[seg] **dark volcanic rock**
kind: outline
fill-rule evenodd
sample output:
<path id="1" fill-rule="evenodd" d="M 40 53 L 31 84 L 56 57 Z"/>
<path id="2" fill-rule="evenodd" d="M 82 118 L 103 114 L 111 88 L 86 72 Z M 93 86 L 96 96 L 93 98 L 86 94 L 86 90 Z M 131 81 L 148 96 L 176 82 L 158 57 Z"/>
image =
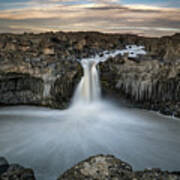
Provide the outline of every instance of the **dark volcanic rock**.
<path id="1" fill-rule="evenodd" d="M 77 180 L 86 180 L 84 179 L 93 180 L 153 180 L 151 179 L 158 180 L 179 180 L 180 178 L 180 174 L 179 176 L 178 172 L 174 173 L 170 173 L 166 171 L 162 171 L 159 169 L 150 169 L 142 171 L 132 172 L 132 167 L 128 164 L 110 155 L 98 155 L 89 158 L 86 160 L 79 163 L 72 168 L 67 171 L 57 179 L 60 180 L 72 180 L 70 179 Z"/>
<path id="2" fill-rule="evenodd" d="M 117 158 L 111 155 L 97 155 L 89 158 L 75 165 L 75 166 L 68 170 L 57 179 L 60 180 L 180 180 L 180 172 L 175 172 L 161 171 L 163 170 L 157 168 L 151 169 L 146 169 L 142 171 L 133 171 L 132 167 L 129 163 L 124 162 Z M 11 164 L 9 165 L 6 159 L 0 157 L 0 180 L 34 180 L 36 179 L 34 173 L 32 169 L 27 169 L 17 164 Z M 6 166 L 7 166 L 6 169 L 2 169 Z"/>
<path id="3" fill-rule="evenodd" d="M 8 162 L 5 158 L 1 157 L 0 158 L 0 176 L 5 172 L 6 172 L 9 167 L 9 163 Z"/>
<path id="4" fill-rule="evenodd" d="M 33 170 L 29 169 L 27 169 L 17 164 L 11 164 L 10 166 L 5 158 L 0 158 L 0 180 L 35 180 L 35 178 Z"/>
<path id="5" fill-rule="evenodd" d="M 16 104 L 14 105 L 21 104 L 40 104 L 42 99 L 41 95 L 43 91 L 43 83 L 42 79 L 33 77 L 28 74 L 6 73 L 8 74 L 2 74 L 0 80 L 0 104 L 5 104 L 9 105 Z"/>
<path id="6" fill-rule="evenodd" d="M 76 180 L 93 179 L 116 179 L 122 176 L 122 177 L 127 173 L 128 175 L 131 171 L 132 173 L 132 167 L 128 164 L 118 159 L 113 156 L 109 155 L 105 156 L 103 155 L 99 155 L 97 156 L 93 156 L 86 160 L 81 162 L 63 174 L 58 180 L 65 180 L 72 179 Z"/>
<path id="7" fill-rule="evenodd" d="M 164 113 L 180 116 L 179 105 L 180 104 L 179 97 L 180 42 L 179 33 L 172 36 L 168 36 L 160 38 L 150 38 L 140 37 L 136 35 L 120 34 L 105 34 L 94 32 L 80 32 L 72 33 L 56 32 L 58 33 L 24 34 L 20 35 L 8 34 L 0 34 L 0 105 L 23 104 L 30 104 L 41 105 L 59 108 L 63 108 L 67 107 L 73 94 L 75 87 L 80 80 L 82 73 L 82 69 L 76 60 L 86 57 L 89 57 L 107 50 L 123 49 L 127 45 L 143 45 L 148 53 L 146 55 L 131 59 L 126 56 L 110 59 L 100 66 L 103 88 L 117 96 L 129 97 L 134 102 L 139 102 L 142 107 L 157 109 Z"/>
<path id="8" fill-rule="evenodd" d="M 60 102 L 62 107 L 65 108 L 69 103 L 71 99 L 77 85 L 82 75 L 82 70 L 80 64 L 77 62 L 68 61 L 66 62 L 65 60 L 64 64 L 60 64 L 59 71 L 60 69 L 61 73 L 54 82 L 53 87 L 52 87 L 50 92 L 53 98 L 54 102 L 57 101 L 57 103 Z"/>
<path id="9" fill-rule="evenodd" d="M 133 102 L 144 108 L 159 110 L 164 114 L 170 115 L 174 115 L 179 116 L 180 94 L 180 64 L 177 60 L 171 63 L 161 62 L 157 60 L 146 61 L 146 60 L 138 62 L 131 60 L 127 58 L 118 56 L 118 57 L 109 60 L 105 62 L 100 64 L 101 79 L 102 85 L 104 90 L 109 91 L 116 96 L 122 97 L 121 96 L 125 97 L 129 99 Z"/>

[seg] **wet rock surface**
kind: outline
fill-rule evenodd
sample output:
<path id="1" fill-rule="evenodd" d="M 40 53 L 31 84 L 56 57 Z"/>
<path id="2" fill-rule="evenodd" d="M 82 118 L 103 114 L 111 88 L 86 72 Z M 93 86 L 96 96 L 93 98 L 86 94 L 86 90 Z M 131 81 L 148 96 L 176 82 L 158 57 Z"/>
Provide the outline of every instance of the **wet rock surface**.
<path id="1" fill-rule="evenodd" d="M 34 173 L 32 169 L 28 169 L 21 166 L 17 164 L 9 164 L 7 160 L 5 158 L 1 157 L 0 158 L 0 180 L 35 180 L 35 178 Z"/>
<path id="2" fill-rule="evenodd" d="M 133 169 L 131 165 L 119 159 L 112 155 L 104 155 L 100 155 L 92 156 L 85 160 L 81 162 L 80 162 L 73 167 L 62 174 L 57 180 L 112 180 L 148 180 L 179 180 L 180 178 L 180 172 L 174 172 L 162 171 L 162 170 L 158 168 L 150 169 L 146 169 L 142 171 L 133 171 Z M 1 157 L 0 158 L 0 180 L 36 180 L 33 170 L 31 169 L 24 168 L 23 166 L 16 164 L 9 164 L 5 158 Z"/>
<path id="3" fill-rule="evenodd" d="M 118 56 L 115 59 L 111 58 L 107 61 L 100 64 L 101 80 L 104 91 L 110 91 L 114 95 L 118 97 L 125 97 L 131 101 L 131 103 L 136 104 L 136 106 L 160 111 L 162 113 L 168 115 L 172 115 L 179 116 L 180 102 L 180 75 L 179 77 L 180 71 L 180 64 L 178 60 L 175 60 L 170 63 L 164 62 L 157 60 L 146 61 L 146 60 L 141 61 L 137 62 L 126 57 Z"/>
<path id="4" fill-rule="evenodd" d="M 8 162 L 5 158 L 1 157 L 0 158 L 0 175 L 7 171 L 7 170 L 9 167 L 9 163 Z"/>
<path id="5" fill-rule="evenodd" d="M 86 179 L 91 180 L 111 180 L 109 179 L 118 180 L 153 180 L 151 179 L 158 180 L 179 180 L 180 178 L 180 174 L 177 172 L 171 173 L 167 171 L 163 171 L 159 169 L 147 169 L 143 171 L 133 171 L 131 166 L 127 163 L 122 161 L 111 155 L 98 155 L 89 158 L 79 163 L 67 171 L 57 179 L 60 180 L 68 180 L 72 179 L 75 180 L 82 180 Z"/>
<path id="6" fill-rule="evenodd" d="M 135 58 L 128 58 L 127 55 L 117 57 L 109 60 L 100 65 L 101 79 L 104 90 L 108 91 L 115 96 L 130 98 L 134 104 L 138 102 L 140 107 L 159 110 L 165 114 L 172 114 L 176 116 L 180 116 L 179 106 L 180 106 L 179 96 L 180 86 L 179 82 L 180 66 L 180 35 L 176 34 L 170 37 L 154 38 L 150 38 L 140 37 L 136 35 L 120 34 L 105 34 L 94 32 L 84 32 L 70 33 L 58 32 L 56 33 L 48 33 L 34 34 L 32 33 L 19 35 L 9 34 L 0 34 L 0 105 L 7 105 L 26 104 L 47 106 L 55 108 L 66 108 L 69 104 L 74 91 L 77 84 L 80 80 L 82 73 L 82 69 L 80 65 L 76 60 L 82 58 L 89 57 L 106 50 L 110 51 L 118 49 L 124 49 L 126 45 L 132 45 L 134 44 L 144 46 L 148 54 L 139 56 Z"/>

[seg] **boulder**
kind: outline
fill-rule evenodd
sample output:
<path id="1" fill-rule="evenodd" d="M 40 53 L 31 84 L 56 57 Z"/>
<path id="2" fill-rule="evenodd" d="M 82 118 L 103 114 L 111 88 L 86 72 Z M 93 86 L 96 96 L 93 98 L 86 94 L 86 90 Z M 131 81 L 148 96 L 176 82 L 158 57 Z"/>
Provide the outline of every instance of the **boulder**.
<path id="1" fill-rule="evenodd" d="M 53 55 L 55 53 L 54 50 L 55 49 L 49 48 L 44 48 L 43 51 L 44 54 L 47 55 Z"/>
<path id="2" fill-rule="evenodd" d="M 15 51 L 17 47 L 16 44 L 11 43 L 7 43 L 5 47 L 5 50 L 8 51 Z"/>
<path id="3" fill-rule="evenodd" d="M 94 156 L 89 158 L 86 160 L 79 163 L 69 170 L 64 173 L 63 175 L 58 178 L 58 180 L 66 180 L 70 179 L 77 180 L 92 179 L 96 180 L 109 179 L 116 179 L 120 177 L 122 176 L 120 175 L 128 174 L 132 172 L 132 167 L 128 164 L 118 159 L 111 155 L 97 155 L 99 156 Z"/>
<path id="4" fill-rule="evenodd" d="M 86 41 L 87 40 L 83 39 L 81 40 L 75 45 L 75 49 L 80 50 L 81 51 L 84 47 L 86 45 Z"/>
<path id="5" fill-rule="evenodd" d="M 0 176 L 5 172 L 6 172 L 9 167 L 9 163 L 8 162 L 4 157 L 0 157 Z"/>
<path id="6" fill-rule="evenodd" d="M 160 169 L 146 169 L 142 171 L 133 171 L 131 165 L 130 165 L 111 155 L 98 155 L 89 158 L 79 163 L 70 169 L 68 170 L 57 179 L 60 180 L 72 180 L 70 179 L 77 180 L 128 180 L 178 180 L 180 179 L 180 173 L 178 172 L 173 172 L 163 171 Z"/>
<path id="7" fill-rule="evenodd" d="M 16 164 L 11 164 L 13 165 L 10 165 L 6 172 L 3 173 L 0 177 L 1 180 L 35 180 L 35 178 L 33 170 L 29 169 L 27 169 L 21 166 Z"/>
<path id="8" fill-rule="evenodd" d="M 7 160 L 3 157 L 0 157 L 0 180 L 35 180 L 35 178 L 34 173 L 32 169 L 28 169 L 21 166 L 17 164 L 9 164 Z"/>

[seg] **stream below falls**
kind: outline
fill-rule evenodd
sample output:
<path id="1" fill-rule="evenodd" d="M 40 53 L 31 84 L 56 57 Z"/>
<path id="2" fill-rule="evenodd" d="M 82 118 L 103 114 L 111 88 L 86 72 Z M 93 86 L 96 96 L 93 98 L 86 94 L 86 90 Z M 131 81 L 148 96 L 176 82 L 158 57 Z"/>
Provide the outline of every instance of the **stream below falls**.
<path id="1" fill-rule="evenodd" d="M 156 167 L 171 171 L 180 170 L 180 143 L 179 139 L 180 135 L 180 120 L 169 117 L 163 116 L 154 112 L 131 108 L 123 107 L 119 107 L 109 103 L 100 101 L 86 106 L 79 105 L 63 111 L 37 107 L 27 106 L 23 106 L 5 107 L 0 109 L 0 156 L 6 157 L 10 163 L 18 163 L 34 170 L 38 180 L 55 180 L 58 176 L 76 163 L 93 155 L 100 154 L 112 154 L 121 159 L 131 164 L 136 170 L 148 168 Z"/>

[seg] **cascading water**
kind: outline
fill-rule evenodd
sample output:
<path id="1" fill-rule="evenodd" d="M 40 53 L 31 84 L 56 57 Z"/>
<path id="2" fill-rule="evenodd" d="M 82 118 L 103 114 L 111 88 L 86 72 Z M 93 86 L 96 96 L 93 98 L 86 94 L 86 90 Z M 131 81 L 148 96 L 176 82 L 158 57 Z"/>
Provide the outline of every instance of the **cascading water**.
<path id="1" fill-rule="evenodd" d="M 85 104 L 83 103 L 89 104 L 93 102 L 96 102 L 100 100 L 101 92 L 100 84 L 99 81 L 99 77 L 98 72 L 96 67 L 99 62 L 103 62 L 107 60 L 110 57 L 114 57 L 118 55 L 119 54 L 123 55 L 126 53 L 127 53 L 129 57 L 134 58 L 141 54 L 146 54 L 146 52 L 144 50 L 144 46 L 143 46 L 130 45 L 125 47 L 127 48 L 123 50 L 118 50 L 111 52 L 105 51 L 100 55 L 96 55 L 95 57 L 89 58 L 84 59 L 80 60 L 81 65 L 83 68 L 84 74 L 75 92 L 72 105 L 75 106 L 78 104 Z"/>
<path id="2" fill-rule="evenodd" d="M 85 60 L 87 59 L 81 61 L 82 68 L 83 66 L 84 75 L 81 80 L 75 92 L 74 99 L 73 98 L 73 103 L 88 103 L 99 100 L 100 98 L 100 90 L 99 77 L 98 72 L 96 68 L 97 62 L 92 60 Z"/>
<path id="3" fill-rule="evenodd" d="M 99 79 L 99 75 L 96 66 L 97 68 L 98 63 L 106 61 L 109 57 L 114 57 L 119 54 L 124 54 L 124 51 L 118 50 L 117 50 L 113 52 L 109 52 L 105 51 L 101 56 L 99 55 L 94 56 L 96 57 L 88 58 L 80 60 L 81 65 L 83 68 L 83 70 L 84 74 L 79 84 L 78 85 L 73 98 L 73 106 L 79 104 L 85 103 L 88 104 L 99 101 L 101 96 L 101 91 Z"/>

